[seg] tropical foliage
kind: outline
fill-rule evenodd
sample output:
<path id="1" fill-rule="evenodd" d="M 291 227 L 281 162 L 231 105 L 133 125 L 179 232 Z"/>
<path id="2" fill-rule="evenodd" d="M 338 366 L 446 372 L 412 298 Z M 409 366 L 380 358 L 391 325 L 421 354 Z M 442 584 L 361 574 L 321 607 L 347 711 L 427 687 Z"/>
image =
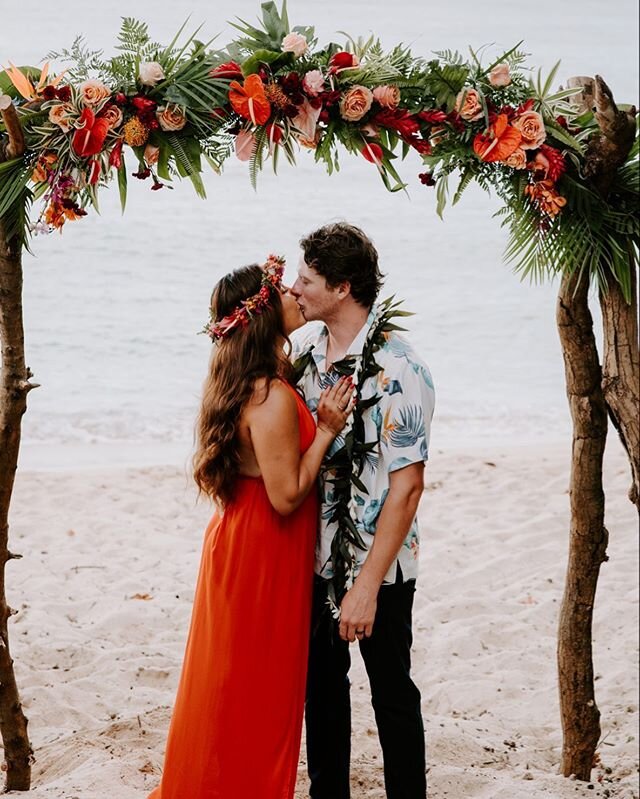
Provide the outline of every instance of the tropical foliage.
<path id="1" fill-rule="evenodd" d="M 437 211 L 441 215 L 449 199 L 455 205 L 472 182 L 497 193 L 505 205 L 498 213 L 510 233 L 506 255 L 522 273 L 537 279 L 555 271 L 586 270 L 603 288 L 610 271 L 630 298 L 630 271 L 638 261 L 638 149 L 637 142 L 606 201 L 583 175 L 586 148 L 599 129 L 590 109 L 582 113 L 570 99 L 576 90 L 552 91 L 558 65 L 546 79 L 530 76 L 520 44 L 483 65 L 480 53 L 437 52 L 432 59 L 417 58 L 402 44 L 386 53 L 375 37 L 319 47 L 312 27 L 290 27 L 286 7 L 263 2 L 261 25 L 233 22 L 240 36 L 220 51 L 198 39 L 199 29 L 180 44 L 185 25 L 167 47 L 152 41 L 145 23 L 124 18 L 114 56 L 109 60 L 77 38 L 70 49 L 48 55 L 67 69 L 53 76 L 47 63 L 43 69 L 10 67 L 0 75 L 0 90 L 12 96 L 28 143 L 25 156 L 1 166 L 0 215 L 12 233 L 57 229 L 98 206 L 98 189 L 116 176 L 124 208 L 128 176 L 149 181 L 153 191 L 168 186 L 174 177 L 189 178 L 200 196 L 205 196 L 201 173 L 205 162 L 219 173 L 230 154 L 248 162 L 251 183 L 269 160 L 275 170 L 282 156 L 293 162 L 300 147 L 311 151 L 330 173 L 339 169 L 340 150 L 367 159 L 391 192 L 406 189 L 396 164 L 414 151 L 425 165 L 419 181 L 435 188 Z M 44 200 L 37 222 L 30 223 L 26 207 L 34 197 Z M 125 164 L 124 145 L 132 150 L 137 169 Z"/>

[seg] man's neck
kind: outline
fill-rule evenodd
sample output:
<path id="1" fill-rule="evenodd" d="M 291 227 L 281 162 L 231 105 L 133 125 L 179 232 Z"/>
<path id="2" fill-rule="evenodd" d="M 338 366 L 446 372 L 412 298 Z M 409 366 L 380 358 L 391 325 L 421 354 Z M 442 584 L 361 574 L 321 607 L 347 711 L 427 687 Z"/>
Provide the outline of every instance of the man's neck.
<path id="1" fill-rule="evenodd" d="M 340 314 L 335 317 L 325 321 L 328 330 L 327 359 L 328 364 L 342 359 L 348 353 L 352 343 L 367 321 L 369 310 L 357 304 L 355 304 L 349 308 L 342 310 Z"/>

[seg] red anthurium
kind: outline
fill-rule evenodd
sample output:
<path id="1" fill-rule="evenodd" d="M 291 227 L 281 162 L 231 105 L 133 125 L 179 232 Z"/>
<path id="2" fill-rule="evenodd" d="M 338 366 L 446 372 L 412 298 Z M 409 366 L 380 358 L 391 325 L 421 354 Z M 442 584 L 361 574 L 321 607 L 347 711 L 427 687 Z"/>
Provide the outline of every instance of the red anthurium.
<path id="1" fill-rule="evenodd" d="M 255 125 L 264 125 L 268 120 L 271 114 L 271 106 L 265 94 L 264 84 L 258 75 L 252 74 L 246 78 L 243 85 L 234 80 L 230 84 L 229 99 L 233 108 L 240 116 L 250 120 Z"/>
<path id="2" fill-rule="evenodd" d="M 382 163 L 383 151 L 380 145 L 374 142 L 366 143 L 365 144 L 361 151 L 361 153 L 366 160 L 372 163 L 379 165 Z"/>
<path id="3" fill-rule="evenodd" d="M 236 62 L 230 61 L 219 65 L 211 70 L 209 74 L 211 77 L 235 79 L 242 78 L 242 69 Z"/>
<path id="4" fill-rule="evenodd" d="M 358 59 L 351 53 L 345 51 L 341 51 L 334 54 L 329 61 L 329 66 L 332 71 L 358 66 Z"/>
<path id="5" fill-rule="evenodd" d="M 99 159 L 93 159 L 90 163 L 90 167 L 89 184 L 94 185 L 98 182 L 100 175 L 101 171 L 101 167 Z"/>
<path id="6" fill-rule="evenodd" d="M 120 169 L 122 164 L 122 159 L 123 139 L 120 139 L 113 148 L 110 154 L 109 159 L 109 165 L 116 168 L 116 169 Z"/>
<path id="7" fill-rule="evenodd" d="M 107 134 L 109 130 L 109 123 L 107 119 L 103 118 L 96 118 L 94 113 L 89 107 L 84 108 L 78 123 L 78 127 L 73 136 L 72 143 L 72 147 L 75 153 L 82 157 L 88 157 L 98 154 L 102 148 Z"/>
<path id="8" fill-rule="evenodd" d="M 503 161 L 511 155 L 518 147 L 522 139 L 520 131 L 508 124 L 508 117 L 504 114 L 500 114 L 493 125 L 489 130 L 488 135 L 483 133 L 477 134 L 474 139 L 473 146 L 474 151 L 482 161 L 489 162 Z"/>

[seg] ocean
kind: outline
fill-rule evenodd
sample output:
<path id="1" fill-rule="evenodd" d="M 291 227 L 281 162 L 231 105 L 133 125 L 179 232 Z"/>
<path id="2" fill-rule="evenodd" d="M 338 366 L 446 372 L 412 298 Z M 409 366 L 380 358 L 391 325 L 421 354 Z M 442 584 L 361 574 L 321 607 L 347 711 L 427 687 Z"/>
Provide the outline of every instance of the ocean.
<path id="1" fill-rule="evenodd" d="M 388 194 L 371 163 L 344 154 L 339 173 L 330 176 L 303 151 L 295 168 L 282 164 L 276 177 L 268 163 L 253 191 L 246 164 L 230 158 L 222 175 L 206 174 L 207 200 L 197 199 L 189 182 L 175 183 L 172 191 L 149 192 L 149 183 L 130 180 L 127 214 L 121 215 L 117 187 L 102 192 L 100 212 L 65 226 L 63 235 L 37 236 L 24 260 L 24 305 L 27 360 L 41 388 L 31 393 L 23 427 L 22 465 L 29 468 L 183 462 L 192 447 L 194 419 L 212 345 L 199 332 L 206 320 L 210 291 L 220 275 L 237 266 L 263 260 L 270 251 L 287 256 L 287 280 L 294 281 L 300 236 L 329 221 L 343 219 L 361 226 L 375 241 L 386 278 L 382 296 L 396 294 L 415 315 L 407 321 L 407 335 L 432 370 L 438 395 L 431 445 L 439 449 L 569 441 L 570 431 L 561 354 L 555 324 L 556 281 L 537 285 L 521 281 L 501 259 L 507 236 L 494 217 L 498 202 L 472 186 L 457 207 L 447 208 L 443 222 L 435 214 L 435 193 L 416 178 L 423 169 L 417 156 L 398 166 L 409 193 Z M 287 6 L 292 25 L 315 24 L 320 41 L 344 41 L 343 30 L 355 37 L 378 34 L 386 47 L 404 41 L 420 56 L 447 49 L 487 48 L 487 60 L 522 40 L 531 67 L 547 73 L 559 58 L 558 84 L 571 75 L 603 74 L 619 102 L 638 102 L 637 5 L 629 0 L 617 0 L 604 10 L 601 3 L 544 0 L 523 11 L 501 0 L 488 5 L 466 0 L 445 5 L 404 0 L 391 4 L 298 1 Z M 148 21 L 152 37 L 167 43 L 188 15 L 193 28 L 204 22 L 201 39 L 220 35 L 214 46 L 231 41 L 235 32 L 225 22 L 237 16 L 253 22 L 261 9 L 258 2 L 157 4 L 152 2 L 91 4 L 74 1 L 38 8 L 22 5 L 1 16 L 0 62 L 37 63 L 50 51 L 70 46 L 76 33 L 84 35 L 89 46 L 112 52 L 121 15 Z M 597 297 L 592 297 L 598 331 Z"/>

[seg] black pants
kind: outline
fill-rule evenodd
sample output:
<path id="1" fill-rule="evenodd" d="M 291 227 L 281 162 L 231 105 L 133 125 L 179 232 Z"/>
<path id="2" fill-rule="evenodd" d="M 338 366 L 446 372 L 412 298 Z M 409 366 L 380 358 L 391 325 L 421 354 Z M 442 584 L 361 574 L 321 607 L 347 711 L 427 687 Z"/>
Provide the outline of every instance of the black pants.
<path id="1" fill-rule="evenodd" d="M 412 642 L 411 618 L 415 580 L 381 586 L 372 636 L 358 642 L 370 682 L 372 700 L 384 761 L 385 786 L 388 799 L 426 799 L 426 790 L 424 730 L 420 707 L 420 693 L 410 677 L 410 649 Z M 314 584 L 313 614 L 305 711 L 308 767 L 311 782 L 310 799 L 350 799 L 349 780 L 351 723 L 349 682 L 348 675 L 350 664 L 349 644 L 338 637 L 338 625 L 327 609 L 327 582 L 317 577 Z"/>

